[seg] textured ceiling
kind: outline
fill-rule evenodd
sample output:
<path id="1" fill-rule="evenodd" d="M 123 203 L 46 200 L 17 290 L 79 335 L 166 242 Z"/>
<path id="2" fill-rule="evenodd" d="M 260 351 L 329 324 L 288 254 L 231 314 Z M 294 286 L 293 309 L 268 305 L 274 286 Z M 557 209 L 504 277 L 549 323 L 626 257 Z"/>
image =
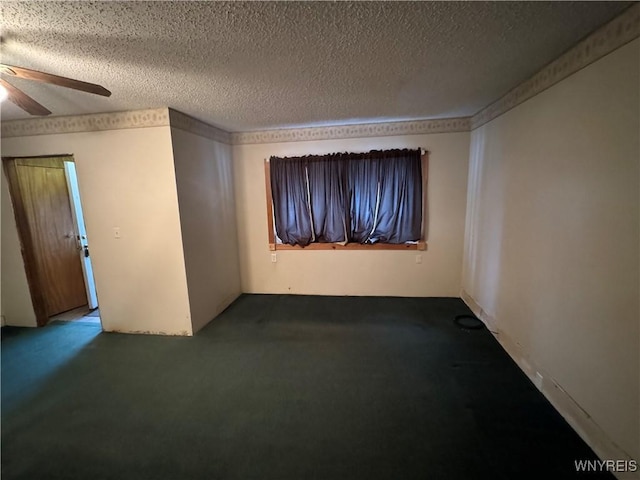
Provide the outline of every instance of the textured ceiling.
<path id="1" fill-rule="evenodd" d="M 625 2 L 89 2 L 2 2 L 2 62 L 101 84 L 114 92 L 110 99 L 19 79 L 9 80 L 59 116 L 168 106 L 228 131 L 246 131 L 273 128 L 465 116 L 472 115 L 520 83 L 629 5 Z M 30 117 L 8 102 L 2 103 L 2 120 Z"/>

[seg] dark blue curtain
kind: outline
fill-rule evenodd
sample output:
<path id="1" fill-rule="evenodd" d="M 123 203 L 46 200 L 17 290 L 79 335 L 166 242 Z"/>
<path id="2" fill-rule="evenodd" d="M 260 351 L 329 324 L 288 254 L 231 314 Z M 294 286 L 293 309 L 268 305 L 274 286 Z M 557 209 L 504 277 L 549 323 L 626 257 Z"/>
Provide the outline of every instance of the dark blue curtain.
<path id="1" fill-rule="evenodd" d="M 328 243 L 347 241 L 347 231 L 348 219 L 346 209 L 345 191 L 344 187 L 345 183 L 346 165 L 334 156 L 309 158 L 307 162 L 311 209 L 313 221 L 313 228 L 316 241 Z"/>
<path id="2" fill-rule="evenodd" d="M 284 243 L 305 246 L 312 242 L 402 243 L 420 240 L 422 221 L 422 178 L 420 150 L 405 150 L 376 151 L 360 154 L 341 153 L 322 156 L 312 156 L 289 158 L 271 157 L 270 165 L 276 233 Z"/>
<path id="3" fill-rule="evenodd" d="M 380 170 L 380 159 L 374 156 L 366 157 L 359 156 L 350 158 L 345 154 L 347 169 L 347 195 L 350 207 L 350 231 L 349 241 L 359 243 L 366 243 L 373 230 L 375 220 Z"/>
<path id="4" fill-rule="evenodd" d="M 394 154 L 382 159 L 378 162 L 380 187 L 378 215 L 376 226 L 369 239 L 372 244 L 378 242 L 395 244 L 419 240 L 421 236 L 422 220 L 422 188 L 421 159 L 420 152 L 405 151 L 401 153 Z"/>
<path id="5" fill-rule="evenodd" d="M 311 218 L 308 206 L 308 201 L 306 175 L 306 160 L 299 158 L 288 159 L 273 157 L 270 160 L 270 171 L 274 213 L 276 232 L 279 238 L 286 244 L 306 246 L 314 240 L 314 236 L 311 225 Z"/>

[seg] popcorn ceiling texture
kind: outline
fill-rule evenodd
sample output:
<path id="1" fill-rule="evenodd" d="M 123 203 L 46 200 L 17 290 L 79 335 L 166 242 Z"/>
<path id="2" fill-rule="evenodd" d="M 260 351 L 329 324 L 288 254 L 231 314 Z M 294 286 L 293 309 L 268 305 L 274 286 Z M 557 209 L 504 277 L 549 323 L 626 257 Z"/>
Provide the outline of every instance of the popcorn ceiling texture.
<path id="1" fill-rule="evenodd" d="M 247 132 L 280 128 L 357 124 L 470 116 L 492 103 L 626 8 L 629 2 L 175 2 L 2 2 L 2 61 L 104 85 L 114 93 L 110 99 L 14 78 L 10 81 L 53 111 L 56 116 L 156 108 L 165 105 L 229 132 Z M 9 102 L 2 103 L 2 120 L 31 118 Z M 240 136 L 246 142 L 259 140 Z"/>

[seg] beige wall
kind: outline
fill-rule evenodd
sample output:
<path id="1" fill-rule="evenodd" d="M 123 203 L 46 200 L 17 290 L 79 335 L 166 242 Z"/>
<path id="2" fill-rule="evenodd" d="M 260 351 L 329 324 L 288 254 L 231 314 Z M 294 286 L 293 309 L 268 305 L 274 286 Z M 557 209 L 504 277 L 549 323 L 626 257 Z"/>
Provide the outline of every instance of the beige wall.
<path id="1" fill-rule="evenodd" d="M 49 155 L 67 153 L 74 154 L 93 263 L 103 328 L 108 331 L 138 332 L 180 335 L 190 335 L 192 331 L 184 263 L 170 132 L 170 127 L 145 128 L 7 138 L 2 140 L 2 155 L 11 156 Z M 23 274 L 15 267 L 7 271 L 5 258 L 2 281 L 3 293 L 14 282 L 23 283 Z M 6 296 L 3 306 L 9 324 L 31 314 L 24 301 L 15 307 L 21 309 L 10 315 Z M 2 230 L 11 229 L 14 219 L 3 211 Z M 120 227 L 121 239 L 114 238 L 113 227 Z M 15 284 L 24 299 L 26 283 L 21 286 Z"/>
<path id="2" fill-rule="evenodd" d="M 1 260 L 0 277 L 2 305 L 2 318 L 8 325 L 36 327 L 36 319 L 28 287 L 21 250 L 14 218 L 14 214 L 9 194 L 7 181 L 3 170 L 1 181 Z"/>
<path id="3" fill-rule="evenodd" d="M 444 296 L 458 296 L 460 287 L 467 178 L 469 133 L 440 134 L 296 142 L 233 146 L 238 222 L 242 291 L 249 293 L 283 293 L 329 295 Z M 374 149 L 405 148 L 423 147 L 430 151 L 428 198 L 428 250 L 423 252 L 409 251 L 277 251 L 277 263 L 272 263 L 268 247 L 264 166 L 264 159 L 273 156 L 289 156 L 347 151 L 359 152 Z M 422 256 L 422 263 L 416 263 L 416 255 Z"/>
<path id="4" fill-rule="evenodd" d="M 172 128 L 171 133 L 174 157 L 183 246 L 193 331 L 199 330 L 229 305 L 240 293 L 240 284 L 235 205 L 233 186 L 233 167 L 230 146 L 180 129 Z"/>
<path id="5" fill-rule="evenodd" d="M 640 458 L 639 411 L 639 227 L 639 104 L 639 40 L 635 40 L 480 128 L 472 131 L 463 287 L 498 332 L 498 338 L 508 346 L 524 367 L 543 374 L 542 391 L 578 414 L 578 429 L 591 430 L 591 444 L 610 458 L 617 452 Z"/>

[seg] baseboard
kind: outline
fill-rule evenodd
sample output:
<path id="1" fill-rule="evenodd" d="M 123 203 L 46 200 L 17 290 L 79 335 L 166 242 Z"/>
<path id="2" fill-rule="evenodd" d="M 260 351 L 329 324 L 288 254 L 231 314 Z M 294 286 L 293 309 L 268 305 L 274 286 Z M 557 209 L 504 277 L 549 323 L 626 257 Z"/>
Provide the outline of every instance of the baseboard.
<path id="1" fill-rule="evenodd" d="M 115 328 L 105 328 L 103 325 L 102 330 L 104 332 L 111 333 L 115 333 L 131 335 L 146 335 L 169 336 L 183 336 L 188 337 L 193 335 L 193 333 L 186 330 L 175 332 L 169 332 L 150 330 L 126 330 Z"/>
<path id="2" fill-rule="evenodd" d="M 474 299 L 465 291 L 462 288 L 460 292 L 460 297 L 467 306 L 471 309 L 475 316 L 483 322 L 487 328 L 489 330 L 495 335 L 497 331 L 496 328 L 495 319 L 486 313 Z"/>
<path id="3" fill-rule="evenodd" d="M 576 432 L 592 449 L 601 460 L 614 460 L 637 461 L 640 459 L 634 459 L 617 445 L 582 407 L 570 396 L 554 378 L 542 369 L 536 363 L 523 349 L 521 345 L 500 329 L 496 319 L 487 314 L 475 299 L 462 289 L 459 296 L 471 310 L 487 327 L 503 348 L 533 383 L 538 388 L 554 407 Z M 640 471 L 634 472 L 612 472 L 619 480 L 635 480 L 640 479 Z"/>
<path id="4" fill-rule="evenodd" d="M 3 320 L 2 326 L 20 327 L 25 328 L 38 328 L 38 326 L 35 321 L 34 317 L 33 322 L 25 321 L 16 321 L 15 317 L 11 318 L 11 316 L 8 321 L 6 317 Z"/>

